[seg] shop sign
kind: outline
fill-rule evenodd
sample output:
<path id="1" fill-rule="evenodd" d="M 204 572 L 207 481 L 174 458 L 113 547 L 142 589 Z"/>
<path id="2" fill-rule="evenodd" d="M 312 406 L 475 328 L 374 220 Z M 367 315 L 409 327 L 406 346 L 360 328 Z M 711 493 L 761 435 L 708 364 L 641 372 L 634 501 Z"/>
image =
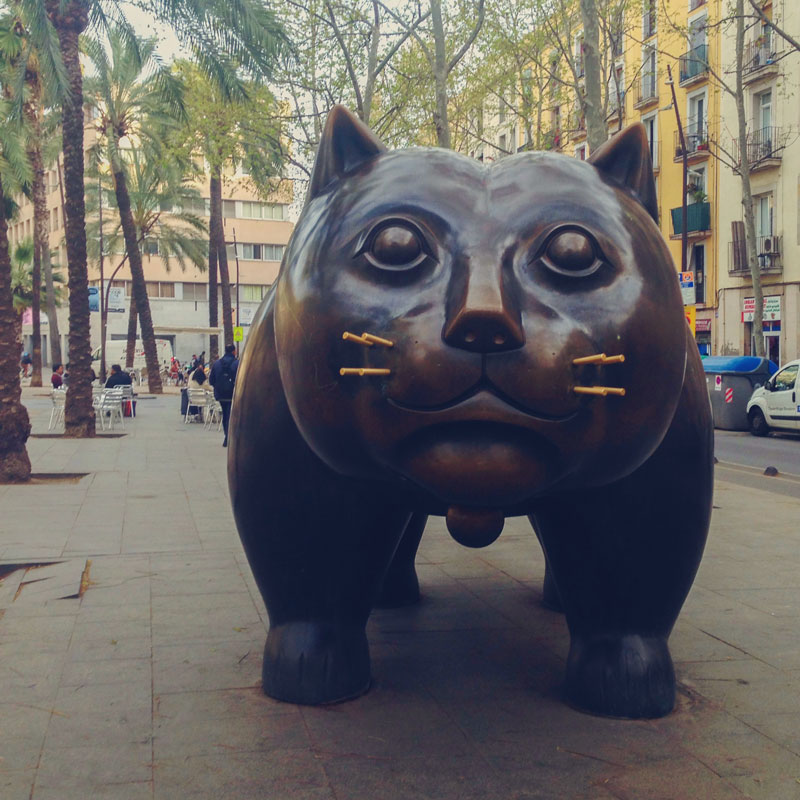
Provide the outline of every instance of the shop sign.
<path id="1" fill-rule="evenodd" d="M 763 321 L 779 321 L 781 318 L 781 296 L 765 296 L 763 299 Z M 752 322 L 755 308 L 755 298 L 751 297 L 745 297 L 743 301 L 742 322 Z"/>
<path id="2" fill-rule="evenodd" d="M 696 321 L 696 332 L 711 332 L 712 324 L 712 320 L 709 318 L 698 318 Z"/>
<path id="3" fill-rule="evenodd" d="M 696 305 L 685 305 L 684 310 L 686 319 L 692 334 L 694 337 L 696 330 Z"/>
<path id="4" fill-rule="evenodd" d="M 689 305 L 695 303 L 695 295 L 694 272 L 692 271 L 679 272 L 679 278 L 682 297 L 684 305 Z"/>

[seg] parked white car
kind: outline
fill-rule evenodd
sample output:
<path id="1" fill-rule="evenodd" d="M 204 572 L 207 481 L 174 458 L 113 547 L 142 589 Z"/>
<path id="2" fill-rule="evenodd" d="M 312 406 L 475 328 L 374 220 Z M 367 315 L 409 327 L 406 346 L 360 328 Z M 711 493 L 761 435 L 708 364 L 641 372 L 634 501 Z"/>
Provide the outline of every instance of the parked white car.
<path id="1" fill-rule="evenodd" d="M 800 430 L 800 390 L 797 386 L 797 379 L 800 368 L 800 359 L 786 364 L 769 379 L 765 384 L 754 391 L 747 405 L 747 414 L 751 433 L 756 436 L 766 436 L 772 428 L 784 430 Z"/>

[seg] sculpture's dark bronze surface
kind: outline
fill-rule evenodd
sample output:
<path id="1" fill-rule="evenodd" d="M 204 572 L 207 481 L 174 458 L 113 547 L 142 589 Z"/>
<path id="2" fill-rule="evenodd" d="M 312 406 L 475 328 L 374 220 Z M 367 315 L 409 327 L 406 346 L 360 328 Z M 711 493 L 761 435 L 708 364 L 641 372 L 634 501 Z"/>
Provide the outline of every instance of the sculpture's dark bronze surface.
<path id="1" fill-rule="evenodd" d="M 713 462 L 709 400 L 699 358 L 684 318 L 675 270 L 657 227 L 653 176 L 643 127 L 636 125 L 615 136 L 587 162 L 548 153 L 514 155 L 489 167 L 439 148 L 389 152 L 347 111 L 336 107 L 328 119 L 304 209 L 274 287 L 253 324 L 238 376 L 230 430 L 229 477 L 237 525 L 271 619 L 263 667 L 264 692 L 282 700 L 313 704 L 345 699 L 366 691 L 371 677 L 365 624 L 373 605 L 397 606 L 418 599 L 413 561 L 427 514 L 445 515 L 454 539 L 473 547 L 494 541 L 508 515 L 529 515 L 548 559 L 547 601 L 564 609 L 572 638 L 565 689 L 571 703 L 595 713 L 632 717 L 663 716 L 674 704 L 674 674 L 666 642 L 701 559 L 710 516 Z"/>

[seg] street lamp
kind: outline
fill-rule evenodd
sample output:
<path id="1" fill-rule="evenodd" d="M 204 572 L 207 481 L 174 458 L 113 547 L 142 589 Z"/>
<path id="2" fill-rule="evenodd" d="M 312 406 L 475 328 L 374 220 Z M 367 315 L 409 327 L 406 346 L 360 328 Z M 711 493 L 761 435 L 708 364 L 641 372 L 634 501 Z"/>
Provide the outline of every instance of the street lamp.
<path id="1" fill-rule="evenodd" d="M 681 272 L 687 272 L 687 266 L 688 228 L 687 191 L 688 163 L 687 148 L 674 86 L 670 65 L 668 63 L 667 67 L 668 77 L 665 84 L 670 87 L 672 98 L 672 103 L 675 113 L 682 154 L 682 197 L 681 210 L 682 214 L 681 247 Z"/>

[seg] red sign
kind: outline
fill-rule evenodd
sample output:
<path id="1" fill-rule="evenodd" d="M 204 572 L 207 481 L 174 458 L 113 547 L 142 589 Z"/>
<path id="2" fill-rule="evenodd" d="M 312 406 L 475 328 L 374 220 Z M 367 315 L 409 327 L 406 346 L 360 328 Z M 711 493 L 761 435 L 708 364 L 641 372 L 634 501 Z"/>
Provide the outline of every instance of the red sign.
<path id="1" fill-rule="evenodd" d="M 731 403 L 733 399 L 733 389 L 731 388 L 726 388 L 725 393 L 725 402 L 727 403 Z"/>
<path id="2" fill-rule="evenodd" d="M 712 325 L 712 320 L 709 318 L 698 318 L 696 321 L 696 332 L 710 332 Z"/>

